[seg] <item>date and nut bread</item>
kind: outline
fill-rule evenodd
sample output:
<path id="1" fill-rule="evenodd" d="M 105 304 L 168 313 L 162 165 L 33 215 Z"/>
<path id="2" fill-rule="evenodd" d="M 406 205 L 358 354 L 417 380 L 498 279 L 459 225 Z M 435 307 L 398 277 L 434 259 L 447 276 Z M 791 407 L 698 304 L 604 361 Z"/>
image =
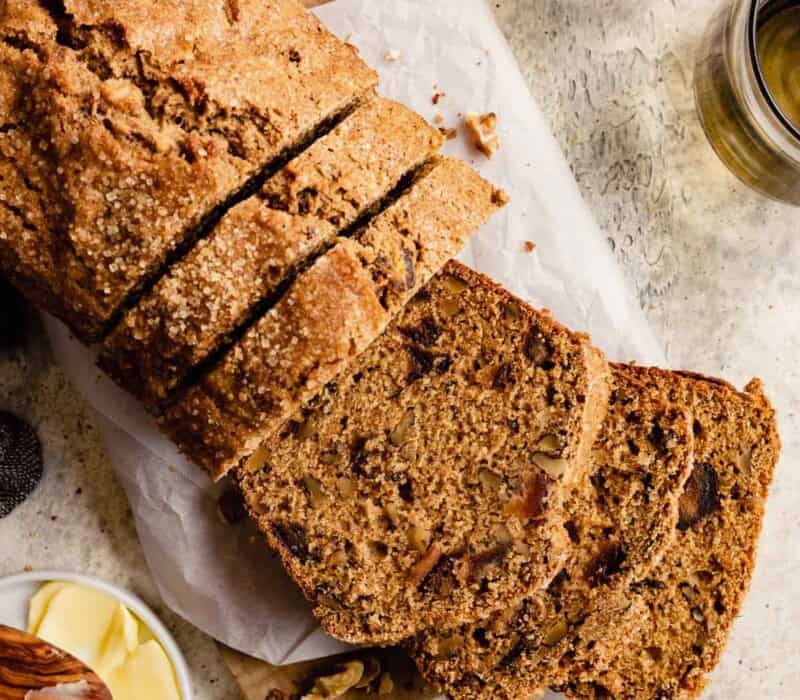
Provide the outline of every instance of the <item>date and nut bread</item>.
<path id="1" fill-rule="evenodd" d="M 645 576 L 670 544 L 678 518 L 678 501 L 691 470 L 693 438 L 689 412 L 663 400 L 658 392 L 637 381 L 637 370 L 613 365 L 613 380 L 608 412 L 592 451 L 589 479 L 574 487 L 564 502 L 564 525 L 573 545 L 569 559 L 547 589 L 476 623 L 447 631 L 431 629 L 417 636 L 409 646 L 425 678 L 454 698 L 515 699 L 531 696 L 571 677 L 570 657 L 575 646 L 602 639 L 609 630 L 583 624 L 592 615 L 609 614 L 626 608 L 624 585 Z"/>
<path id="2" fill-rule="evenodd" d="M 276 435 L 290 417 L 340 372 L 377 337 L 414 294 L 460 250 L 467 238 L 507 201 L 506 194 L 490 185 L 462 161 L 437 157 L 424 168 L 405 192 L 352 238 L 343 239 L 296 278 L 282 298 L 238 340 L 216 366 L 178 398 L 159 419 L 162 428 L 189 458 L 207 469 L 214 478 L 220 478 L 244 459 L 258 457 L 259 446 Z"/>
<path id="3" fill-rule="evenodd" d="M 6 0 L 0 9 L 0 270 L 41 307 L 62 318 L 85 342 L 98 339 L 141 288 L 156 278 L 167 260 L 180 254 L 253 178 L 373 93 L 378 76 L 361 61 L 352 47 L 336 39 L 297 0 L 186 2 L 182 0 Z"/>
<path id="4" fill-rule="evenodd" d="M 592 649 L 582 648 L 573 666 L 572 679 L 561 687 L 569 697 L 628 700 L 643 698 L 686 700 L 700 696 L 707 682 L 705 676 L 717 665 L 750 583 L 768 490 L 780 450 L 775 413 L 764 394 L 760 380 L 752 380 L 741 393 L 725 382 L 689 373 L 676 373 L 655 369 L 641 369 L 637 376 L 668 400 L 687 406 L 693 414 L 695 465 L 680 501 L 680 513 L 674 542 L 654 571 L 630 584 L 626 592 L 630 607 L 627 615 L 608 620 L 604 641 Z"/>
<path id="5" fill-rule="evenodd" d="M 104 344 L 99 363 L 119 384 L 152 406 L 166 398 L 197 366 L 226 343 L 234 332 L 257 313 L 259 304 L 278 294 L 298 271 L 335 242 L 337 236 L 379 207 L 400 183 L 437 152 L 443 139 L 439 131 L 406 107 L 385 99 L 374 99 L 358 109 L 333 130 L 280 170 L 253 196 L 231 209 L 208 237 L 172 269 L 123 319 Z"/>
<path id="6" fill-rule="evenodd" d="M 546 315 L 534 310 L 479 274 L 453 261 L 416 296 L 384 334 L 343 373 L 298 412 L 253 468 L 241 467 L 235 475 L 249 511 L 311 602 L 324 628 L 335 637 L 358 643 L 393 644 L 429 627 L 444 628 L 476 620 L 547 585 L 562 566 L 568 545 L 560 499 L 571 474 L 583 472 L 581 444 L 593 441 L 608 402 L 608 366 L 586 337 L 569 332 Z"/>

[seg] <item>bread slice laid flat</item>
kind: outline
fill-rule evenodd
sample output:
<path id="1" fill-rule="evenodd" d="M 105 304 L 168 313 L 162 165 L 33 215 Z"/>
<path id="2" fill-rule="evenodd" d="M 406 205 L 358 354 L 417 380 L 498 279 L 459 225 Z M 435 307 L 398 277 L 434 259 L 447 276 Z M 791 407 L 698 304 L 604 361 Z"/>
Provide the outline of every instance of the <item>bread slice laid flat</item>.
<path id="1" fill-rule="evenodd" d="M 627 582 L 644 577 L 671 543 L 678 518 L 678 501 L 692 467 L 693 437 L 689 412 L 663 400 L 660 394 L 637 381 L 634 370 L 615 365 L 609 410 L 591 453 L 590 478 L 574 487 L 564 503 L 564 526 L 573 544 L 570 557 L 547 589 L 474 624 L 444 632 L 434 628 L 422 633 L 409 645 L 425 678 L 454 698 L 515 699 L 529 697 L 571 676 L 571 656 L 576 646 L 597 641 L 596 631 L 584 623 L 591 614 L 627 612 L 628 604 L 619 593 Z"/>
<path id="2" fill-rule="evenodd" d="M 161 417 L 161 426 L 187 455 L 217 478 L 255 453 L 264 442 L 274 437 L 292 415 L 336 376 L 377 337 L 411 297 L 461 248 L 467 238 L 507 201 L 505 194 L 493 187 L 462 161 L 447 158 L 432 161 L 399 198 L 351 239 L 342 240 L 294 281 L 282 299 L 244 334 L 212 370 L 180 397 Z"/>
<path id="3" fill-rule="evenodd" d="M 336 236 L 376 208 L 403 179 L 436 153 L 442 142 L 441 133 L 412 111 L 390 100 L 376 99 L 365 104 L 267 181 L 261 190 L 228 212 L 209 236 L 171 270 L 124 318 L 104 344 L 100 360 L 102 367 L 122 386 L 152 405 L 162 400 L 199 365 L 228 341 L 231 335 L 255 314 L 259 305 L 286 285 L 300 268 L 335 242 Z"/>
<path id="4" fill-rule="evenodd" d="M 583 441 L 593 441 L 608 402 L 608 367 L 586 337 L 568 332 L 546 314 L 534 311 L 486 278 L 452 261 L 409 305 L 381 337 L 314 400 L 296 412 L 280 436 L 265 448 L 258 470 L 238 469 L 237 481 L 253 517 L 309 599 L 325 630 L 338 638 L 357 643 L 393 644 L 428 627 L 447 628 L 478 619 L 547 585 L 562 566 L 568 543 L 561 506 L 563 477 L 577 467 Z"/>
<path id="5" fill-rule="evenodd" d="M 674 542 L 656 569 L 630 584 L 626 591 L 630 612 L 607 621 L 604 641 L 593 648 L 579 648 L 571 680 L 561 688 L 571 697 L 612 699 L 666 698 L 682 700 L 699 697 L 706 684 L 706 674 L 717 665 L 750 583 L 768 488 L 781 450 L 775 413 L 764 394 L 760 380 L 753 380 L 742 393 L 723 381 L 686 373 L 673 373 L 655 369 L 639 369 L 636 376 L 667 399 L 688 407 L 694 415 L 695 465 L 680 502 L 680 514 Z"/>
<path id="6" fill-rule="evenodd" d="M 37 304 L 65 320 L 82 340 L 98 339 L 139 290 L 159 276 L 167 259 L 191 245 L 207 224 L 255 176 L 372 93 L 378 78 L 357 56 L 355 49 L 332 36 L 297 0 L 238 0 L 234 2 L 187 3 L 180 0 L 63 0 L 9 0 L 0 4 L 0 175 L 0 194 L 7 205 L 0 208 L 0 270 Z"/>

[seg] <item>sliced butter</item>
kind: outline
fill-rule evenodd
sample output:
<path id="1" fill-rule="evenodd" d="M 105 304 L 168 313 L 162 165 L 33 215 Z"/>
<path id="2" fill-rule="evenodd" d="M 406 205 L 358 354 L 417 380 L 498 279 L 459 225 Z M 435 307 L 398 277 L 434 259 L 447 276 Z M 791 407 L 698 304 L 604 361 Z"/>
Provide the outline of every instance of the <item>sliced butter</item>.
<path id="1" fill-rule="evenodd" d="M 28 633 L 36 635 L 41 622 L 54 595 L 71 584 L 64 582 L 53 581 L 43 585 L 31 599 L 28 612 Z"/>
<path id="2" fill-rule="evenodd" d="M 154 637 L 150 629 L 135 617 L 126 606 L 113 597 L 90 587 L 67 582 L 52 582 L 42 586 L 30 601 L 28 615 L 28 628 L 30 632 L 77 657 L 93 670 L 109 687 L 115 700 L 182 700 L 172 665 L 160 644 Z"/>
<path id="3" fill-rule="evenodd" d="M 94 669 L 118 604 L 113 597 L 91 588 L 72 584 L 64 587 L 53 595 L 37 630 L 37 636 L 75 656 L 88 666 Z"/>
<path id="4" fill-rule="evenodd" d="M 106 680 L 114 700 L 181 700 L 170 661 L 158 642 L 152 640 L 140 645 L 128 658 L 125 663 L 118 667 Z"/>
<path id="5" fill-rule="evenodd" d="M 133 616 L 124 605 L 118 603 L 97 660 L 93 668 L 98 675 L 102 678 L 108 677 L 116 668 L 124 663 L 128 657 L 137 647 L 139 643 L 139 625 Z"/>

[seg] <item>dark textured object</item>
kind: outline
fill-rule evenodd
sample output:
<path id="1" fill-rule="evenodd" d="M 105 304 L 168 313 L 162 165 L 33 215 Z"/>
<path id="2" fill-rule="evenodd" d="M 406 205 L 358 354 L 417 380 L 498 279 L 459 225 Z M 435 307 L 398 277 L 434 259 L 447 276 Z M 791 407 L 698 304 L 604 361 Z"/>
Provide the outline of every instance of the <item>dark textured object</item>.
<path id="1" fill-rule="evenodd" d="M 43 461 L 41 444 L 34 429 L 22 419 L 8 412 L 0 411 L 0 518 L 7 516 L 34 491 L 43 474 Z"/>
<path id="2" fill-rule="evenodd" d="M 28 315 L 25 301 L 12 285 L 4 278 L 0 276 L 0 350 L 14 349 L 22 343 L 28 327 Z"/>

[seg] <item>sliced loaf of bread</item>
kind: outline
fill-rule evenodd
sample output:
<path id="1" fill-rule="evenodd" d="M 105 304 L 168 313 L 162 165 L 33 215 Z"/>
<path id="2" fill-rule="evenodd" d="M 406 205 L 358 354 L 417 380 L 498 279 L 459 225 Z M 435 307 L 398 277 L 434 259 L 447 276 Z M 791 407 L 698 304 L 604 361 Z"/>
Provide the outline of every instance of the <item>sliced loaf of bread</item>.
<path id="1" fill-rule="evenodd" d="M 584 444 L 592 444 L 608 403 L 608 366 L 586 337 L 569 332 L 545 314 L 533 310 L 484 277 L 457 263 L 449 263 L 373 345 L 311 402 L 295 413 L 277 440 L 270 442 L 255 469 L 240 468 L 236 476 L 249 510 L 315 608 L 324 628 L 335 637 L 358 643 L 392 644 L 429 627 L 444 628 L 474 621 L 547 585 L 562 566 L 569 542 L 562 524 L 561 484 L 583 471 Z"/>
<path id="2" fill-rule="evenodd" d="M 717 665 L 750 583 L 768 488 L 781 450 L 775 413 L 764 394 L 761 383 L 754 379 L 742 393 L 723 381 L 686 373 L 674 373 L 656 369 L 639 369 L 636 376 L 668 400 L 687 406 L 692 411 L 695 442 L 694 467 L 680 501 L 680 515 L 674 542 L 656 569 L 631 583 L 625 591 L 629 606 L 627 614 L 605 620 L 604 640 L 593 647 L 585 645 L 577 650 L 570 681 L 561 688 L 571 697 L 624 700 L 644 698 L 686 700 L 700 696 L 706 684 L 706 675 Z M 596 626 L 603 625 L 602 615 Z"/>
<path id="3" fill-rule="evenodd" d="M 516 699 L 530 696 L 570 676 L 572 654 L 577 645 L 590 643 L 595 630 L 584 623 L 592 612 L 610 614 L 628 610 L 621 592 L 626 583 L 646 575 L 671 542 L 678 517 L 678 500 L 691 470 L 693 439 L 689 412 L 662 400 L 659 394 L 636 380 L 635 372 L 625 367 L 614 366 L 609 410 L 591 454 L 590 478 L 574 487 L 564 503 L 565 527 L 573 544 L 572 555 L 546 590 L 473 625 L 444 632 L 434 629 L 422 633 L 409 645 L 425 678 L 455 698 Z"/>
<path id="4" fill-rule="evenodd" d="M 403 179 L 435 154 L 443 140 L 441 134 L 421 117 L 398 103 L 378 98 L 368 102 L 267 181 L 260 191 L 228 212 L 209 236 L 171 270 L 124 318 L 104 344 L 100 365 L 124 388 L 153 405 L 166 398 L 200 364 L 221 347 L 257 311 L 260 303 L 268 302 L 310 260 L 335 242 L 336 236 L 376 208 Z"/>
<path id="5" fill-rule="evenodd" d="M 216 366 L 166 410 L 160 421 L 163 429 L 192 460 L 205 467 L 217 479 L 246 458 L 263 459 L 257 452 L 261 444 L 275 436 L 288 419 L 361 353 L 382 331 L 413 295 L 461 248 L 468 237 L 507 201 L 506 195 L 489 184 L 462 161 L 442 157 L 429 163 L 400 197 L 352 238 L 342 240 L 295 280 L 282 298 L 235 343 Z"/>

